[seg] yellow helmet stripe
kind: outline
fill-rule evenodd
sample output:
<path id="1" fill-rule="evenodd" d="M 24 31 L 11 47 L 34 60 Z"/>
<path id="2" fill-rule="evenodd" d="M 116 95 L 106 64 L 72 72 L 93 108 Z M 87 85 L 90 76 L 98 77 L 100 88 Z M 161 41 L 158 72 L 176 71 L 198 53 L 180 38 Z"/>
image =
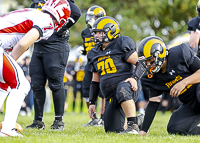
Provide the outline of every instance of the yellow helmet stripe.
<path id="1" fill-rule="evenodd" d="M 98 7 L 93 10 L 94 14 L 95 15 L 96 15 L 100 12 L 103 12 L 104 13 L 104 17 L 105 15 L 106 17 L 105 12 L 101 7 Z"/>
<path id="2" fill-rule="evenodd" d="M 103 29 L 105 25 L 109 23 L 113 23 L 114 24 L 116 28 L 116 32 L 114 33 L 119 33 L 119 26 L 118 25 L 114 20 L 105 18 L 106 19 L 102 19 L 97 25 L 97 28 L 95 29 Z M 109 36 L 108 34 L 109 37 L 108 38 L 112 39 L 109 35 L 111 34 L 109 33 L 108 32 Z"/>
<path id="3" fill-rule="evenodd" d="M 162 43 L 164 42 L 158 39 L 152 39 L 148 41 L 144 46 L 143 55 L 144 53 L 145 58 L 149 58 L 151 55 L 152 57 L 151 52 L 151 48 L 153 44 L 158 43 L 162 45 L 163 49 L 163 53 L 161 55 L 159 52 L 159 56 L 158 54 L 159 58 L 164 58 L 166 53 L 166 47 L 164 43 Z"/>

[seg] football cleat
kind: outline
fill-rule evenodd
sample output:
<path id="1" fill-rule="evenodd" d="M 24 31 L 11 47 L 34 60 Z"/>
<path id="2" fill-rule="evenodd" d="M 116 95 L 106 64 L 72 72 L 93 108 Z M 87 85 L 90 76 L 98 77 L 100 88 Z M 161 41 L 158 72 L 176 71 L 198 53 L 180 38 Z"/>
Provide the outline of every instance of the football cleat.
<path id="1" fill-rule="evenodd" d="M 64 122 L 63 121 L 55 120 L 54 119 L 54 123 L 50 126 L 50 130 L 64 130 Z"/>
<path id="2" fill-rule="evenodd" d="M 20 124 L 16 123 L 15 128 L 17 131 L 18 132 L 23 132 L 23 129 Z M 2 126 L 3 122 L 4 121 L 0 122 L 0 129 L 2 129 Z"/>
<path id="3" fill-rule="evenodd" d="M 127 124 L 127 129 L 122 132 L 119 133 L 122 134 L 129 133 L 132 134 L 139 134 L 139 128 L 137 124 L 136 124 L 132 121 L 128 121 Z"/>
<path id="4" fill-rule="evenodd" d="M 9 130 L 11 131 L 1 130 L 0 133 L 0 137 L 10 137 L 8 136 L 13 137 L 22 137 L 24 136 L 17 132 L 17 129 L 14 128 L 15 129 Z"/>
<path id="5" fill-rule="evenodd" d="M 139 114 L 135 117 L 137 117 L 137 121 L 138 123 L 137 122 L 139 129 L 141 129 L 144 119 L 144 114 Z"/>
<path id="6" fill-rule="evenodd" d="M 91 120 L 86 124 L 82 126 L 86 126 L 84 127 L 88 126 L 98 126 L 99 119 L 93 119 Z"/>
<path id="7" fill-rule="evenodd" d="M 98 123 L 96 123 L 98 124 L 94 126 L 104 126 L 104 120 L 103 119 L 99 119 Z"/>
<path id="8" fill-rule="evenodd" d="M 31 128 L 34 129 L 32 128 L 39 129 L 40 130 L 45 129 L 45 125 L 44 122 L 37 120 L 33 120 L 33 123 L 25 128 L 25 129 L 29 129 Z"/>

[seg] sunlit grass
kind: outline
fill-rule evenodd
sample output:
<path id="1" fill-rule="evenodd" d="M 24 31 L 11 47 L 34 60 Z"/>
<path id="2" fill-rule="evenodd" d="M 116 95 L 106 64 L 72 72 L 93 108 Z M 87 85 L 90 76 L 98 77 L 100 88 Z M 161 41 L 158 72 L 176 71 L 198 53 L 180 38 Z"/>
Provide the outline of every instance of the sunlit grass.
<path id="1" fill-rule="evenodd" d="M 169 135 L 166 130 L 168 121 L 172 113 L 168 112 L 163 115 L 161 112 L 157 112 L 155 119 L 151 126 L 150 131 L 147 136 L 141 137 L 143 136 L 128 134 L 105 133 L 103 127 L 82 127 L 89 121 L 89 117 L 87 113 L 87 108 L 84 104 L 84 113 L 79 115 L 79 107 L 76 108 L 76 112 L 74 115 L 70 114 L 71 110 L 72 100 L 72 95 L 69 95 L 68 99 L 69 103 L 69 108 L 67 112 L 64 116 L 63 120 L 65 123 L 65 129 L 62 131 L 50 131 L 50 126 L 54 120 L 54 115 L 53 111 L 50 113 L 44 113 L 44 120 L 46 128 L 45 130 L 41 130 L 33 129 L 24 130 L 23 134 L 24 138 L 18 138 L 12 137 L 4 138 L 0 138 L 0 143 L 7 143 L 5 142 L 12 143 L 59 143 L 70 142 L 75 143 L 73 142 L 84 143 L 122 143 L 127 142 L 134 143 L 132 142 L 143 143 L 167 143 L 172 142 L 179 143 L 183 143 L 187 142 L 191 143 L 195 143 L 199 142 L 200 136 L 189 136 Z M 24 129 L 28 125 L 32 123 L 33 119 L 33 114 L 30 116 L 19 116 L 17 121 Z M 0 117 L 0 121 L 2 121 L 4 117 L 1 113 Z"/>

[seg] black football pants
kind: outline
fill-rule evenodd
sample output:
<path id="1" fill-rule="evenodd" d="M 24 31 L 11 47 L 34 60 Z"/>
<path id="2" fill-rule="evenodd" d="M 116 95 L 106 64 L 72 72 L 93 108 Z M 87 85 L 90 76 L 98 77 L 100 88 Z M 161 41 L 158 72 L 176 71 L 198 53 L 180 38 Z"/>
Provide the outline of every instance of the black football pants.
<path id="1" fill-rule="evenodd" d="M 67 63 L 69 52 L 51 53 L 38 53 L 34 52 L 31 59 L 30 66 L 31 85 L 34 95 L 34 102 L 35 116 L 35 120 L 40 120 L 43 116 L 43 111 L 45 100 L 46 95 L 45 88 L 46 82 L 48 79 L 48 84 L 53 94 L 54 107 L 55 111 L 55 116 L 62 116 L 64 112 L 64 105 L 65 99 L 63 79 L 64 75 L 65 67 Z"/>

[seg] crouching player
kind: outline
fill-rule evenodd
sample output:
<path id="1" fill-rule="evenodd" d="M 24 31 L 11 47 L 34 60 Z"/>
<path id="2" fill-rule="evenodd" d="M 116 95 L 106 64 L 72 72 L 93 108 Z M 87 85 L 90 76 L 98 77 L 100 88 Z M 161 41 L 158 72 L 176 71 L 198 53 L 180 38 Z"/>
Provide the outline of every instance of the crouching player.
<path id="1" fill-rule="evenodd" d="M 200 135 L 200 127 L 196 126 L 200 123 L 200 83 L 200 60 L 194 55 L 192 50 L 184 44 L 174 47 L 168 50 L 167 49 L 165 44 L 161 38 L 155 36 L 151 36 L 142 40 L 139 45 L 138 50 L 139 61 L 146 65 L 150 72 L 148 76 L 143 74 L 142 81 L 142 85 L 148 88 L 150 95 L 149 102 L 146 109 L 144 120 L 140 133 L 140 135 L 146 135 L 154 118 L 160 102 L 162 97 L 160 96 L 163 92 L 168 93 L 174 97 L 178 97 L 183 104 L 172 114 L 168 124 L 167 129 L 168 133 L 172 134 L 189 135 Z"/>

